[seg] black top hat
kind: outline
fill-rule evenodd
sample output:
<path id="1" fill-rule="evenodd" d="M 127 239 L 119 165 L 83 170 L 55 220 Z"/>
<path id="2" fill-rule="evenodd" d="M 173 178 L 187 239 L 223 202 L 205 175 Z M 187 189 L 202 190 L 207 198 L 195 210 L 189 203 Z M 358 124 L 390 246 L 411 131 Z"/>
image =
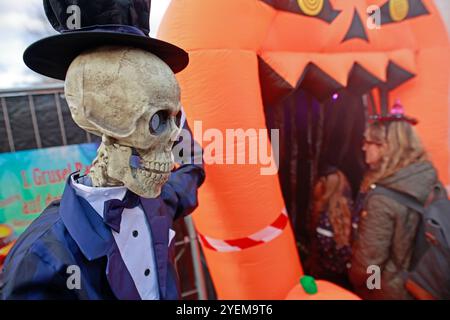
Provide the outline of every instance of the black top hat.
<path id="1" fill-rule="evenodd" d="M 64 80 L 68 69 L 73 60 L 86 49 L 106 45 L 132 46 L 151 52 L 160 58 L 176 73 L 182 70 L 188 65 L 189 59 L 188 54 L 182 49 L 172 44 L 148 36 L 149 31 L 151 0 L 43 0 L 46 16 L 52 25 L 60 34 L 41 39 L 28 47 L 24 53 L 24 62 L 31 69 L 43 75 L 57 79 Z M 76 28 L 71 29 L 68 22 L 72 21 L 73 14 L 79 13 L 81 25 Z M 79 10 L 73 11 L 73 6 L 78 6 Z"/>

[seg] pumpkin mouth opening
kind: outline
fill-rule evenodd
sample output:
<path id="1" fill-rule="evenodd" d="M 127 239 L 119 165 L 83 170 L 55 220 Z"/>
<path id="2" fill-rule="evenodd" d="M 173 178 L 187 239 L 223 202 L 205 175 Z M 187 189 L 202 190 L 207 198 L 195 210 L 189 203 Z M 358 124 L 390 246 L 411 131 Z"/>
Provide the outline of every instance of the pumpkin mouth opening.
<path id="1" fill-rule="evenodd" d="M 344 89 L 355 95 L 361 95 L 377 87 L 382 87 L 390 91 L 414 77 L 416 72 L 416 67 L 414 61 L 414 53 L 409 50 L 399 50 L 387 54 L 381 53 L 375 53 L 313 54 L 274 52 L 263 53 L 259 58 L 259 71 L 264 105 L 276 104 L 298 88 L 302 88 L 313 95 L 313 97 L 322 102 L 327 100 L 336 92 Z"/>
<path id="2" fill-rule="evenodd" d="M 373 68 L 367 68 L 365 64 L 355 61 L 345 74 L 345 84 L 339 69 L 333 71 L 324 64 L 308 62 L 295 77 L 280 66 L 274 58 L 266 60 L 265 57 L 259 57 L 259 71 L 266 122 L 268 129 L 278 129 L 280 134 L 279 153 L 279 178 L 283 195 L 298 242 L 309 248 L 309 222 L 313 186 L 319 174 L 319 167 L 335 166 L 346 175 L 352 187 L 353 195 L 357 195 L 365 169 L 364 155 L 361 149 L 366 120 L 377 108 L 373 94 L 378 89 L 380 93 L 380 109 L 384 110 L 389 92 L 414 77 L 413 73 L 391 60 L 387 61 L 382 74 L 374 75 Z M 302 259 L 307 257 L 307 252 L 299 248 Z M 339 60 L 335 60 L 335 64 L 339 64 Z"/>

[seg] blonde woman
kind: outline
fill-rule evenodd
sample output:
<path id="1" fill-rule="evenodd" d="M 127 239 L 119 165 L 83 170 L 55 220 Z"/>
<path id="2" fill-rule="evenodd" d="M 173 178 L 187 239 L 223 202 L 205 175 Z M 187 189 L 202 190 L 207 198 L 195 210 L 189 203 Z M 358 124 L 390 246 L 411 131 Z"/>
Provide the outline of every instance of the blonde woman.
<path id="1" fill-rule="evenodd" d="M 436 171 L 430 161 L 413 127 L 417 121 L 404 115 L 402 107 L 397 103 L 390 115 L 375 118 L 366 130 L 363 148 L 366 162 L 370 169 L 365 178 L 363 185 L 363 190 L 368 192 L 364 208 L 361 214 L 358 235 L 353 248 L 352 266 L 350 272 L 350 279 L 356 291 L 363 299 L 413 299 L 405 288 L 405 281 L 404 274 L 410 267 L 416 235 L 419 226 L 420 218 L 419 214 L 387 196 L 376 194 L 370 195 L 371 185 L 376 184 L 404 193 L 413 197 L 424 205 L 434 186 L 439 183 Z M 368 279 L 370 275 L 375 275 L 369 282 Z M 379 287 L 375 278 L 379 276 Z"/>
<path id="2" fill-rule="evenodd" d="M 350 264 L 351 256 L 351 246 L 353 231 L 353 227 L 357 222 L 352 214 L 353 204 L 351 187 L 345 175 L 335 167 L 330 166 L 321 170 L 319 179 L 314 188 L 313 227 L 313 240 L 309 264 L 309 273 L 315 277 L 331 281 L 345 287 L 349 287 L 348 274 L 348 268 Z"/>

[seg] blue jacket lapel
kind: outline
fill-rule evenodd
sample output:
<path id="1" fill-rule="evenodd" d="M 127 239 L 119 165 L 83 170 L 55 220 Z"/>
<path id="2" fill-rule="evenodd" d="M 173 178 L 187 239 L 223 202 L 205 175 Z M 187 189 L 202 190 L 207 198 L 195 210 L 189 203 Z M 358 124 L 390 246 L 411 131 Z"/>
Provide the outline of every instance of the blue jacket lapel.
<path id="1" fill-rule="evenodd" d="M 132 278 L 122 259 L 121 255 L 117 246 L 115 242 L 114 242 L 108 254 L 108 261 L 106 271 L 107 278 L 110 285 L 111 289 L 115 295 L 119 300 L 141 300 L 141 298 Z"/>
<path id="2" fill-rule="evenodd" d="M 69 181 L 65 187 L 61 201 L 59 210 L 61 218 L 69 233 L 76 243 L 86 258 L 91 261 L 101 257 L 106 256 L 114 240 L 110 230 L 104 223 L 102 219 L 89 204 L 87 201 L 77 196 Z"/>
<path id="3" fill-rule="evenodd" d="M 169 217 L 165 211 L 161 198 L 151 199 L 141 198 L 141 204 L 143 208 L 150 226 L 152 237 L 155 256 L 158 272 L 158 278 L 161 298 L 164 299 L 166 295 L 166 281 L 167 275 L 168 253 L 168 236 L 170 225 Z"/>

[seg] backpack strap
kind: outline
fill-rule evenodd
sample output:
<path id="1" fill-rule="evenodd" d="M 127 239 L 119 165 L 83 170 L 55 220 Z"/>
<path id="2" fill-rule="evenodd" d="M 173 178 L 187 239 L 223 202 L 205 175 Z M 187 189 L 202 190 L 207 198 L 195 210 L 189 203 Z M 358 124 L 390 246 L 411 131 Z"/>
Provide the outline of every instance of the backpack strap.
<path id="1" fill-rule="evenodd" d="M 425 214 L 425 209 L 423 205 L 419 201 L 413 197 L 407 194 L 397 191 L 378 185 L 373 185 L 371 194 L 377 194 L 384 195 L 390 198 L 395 200 L 400 203 L 415 211 L 420 213 L 423 217 Z"/>

